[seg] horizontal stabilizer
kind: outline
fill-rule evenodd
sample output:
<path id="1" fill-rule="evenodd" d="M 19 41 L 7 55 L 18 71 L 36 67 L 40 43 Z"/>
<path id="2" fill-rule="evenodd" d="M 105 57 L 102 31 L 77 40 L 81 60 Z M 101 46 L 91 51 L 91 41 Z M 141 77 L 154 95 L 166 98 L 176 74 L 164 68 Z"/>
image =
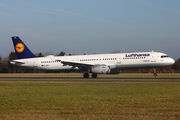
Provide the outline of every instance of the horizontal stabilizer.
<path id="1" fill-rule="evenodd" d="M 14 60 L 9 62 L 12 64 L 25 64 L 25 62 L 21 60 Z"/>

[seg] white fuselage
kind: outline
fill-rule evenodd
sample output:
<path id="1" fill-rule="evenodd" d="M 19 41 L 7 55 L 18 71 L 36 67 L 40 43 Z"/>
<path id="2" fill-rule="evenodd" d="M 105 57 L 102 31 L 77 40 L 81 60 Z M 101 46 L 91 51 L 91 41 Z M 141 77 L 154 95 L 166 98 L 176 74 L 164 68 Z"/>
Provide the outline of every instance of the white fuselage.
<path id="1" fill-rule="evenodd" d="M 166 55 L 166 54 L 158 52 L 135 52 L 133 53 L 127 53 L 107 54 L 103 54 L 87 55 L 67 56 L 52 56 L 42 57 L 23 59 L 19 59 L 11 61 L 11 64 L 15 64 L 16 65 L 30 68 L 34 69 L 45 70 L 73 70 L 79 69 L 78 65 L 89 64 L 93 66 L 94 65 L 106 65 L 110 67 L 110 69 L 117 69 L 136 68 L 161 67 L 171 65 L 174 63 L 174 60 Z M 68 62 L 76 63 L 72 65 L 70 64 L 64 64 L 64 61 L 70 63 Z M 76 65 L 77 63 L 77 67 Z"/>

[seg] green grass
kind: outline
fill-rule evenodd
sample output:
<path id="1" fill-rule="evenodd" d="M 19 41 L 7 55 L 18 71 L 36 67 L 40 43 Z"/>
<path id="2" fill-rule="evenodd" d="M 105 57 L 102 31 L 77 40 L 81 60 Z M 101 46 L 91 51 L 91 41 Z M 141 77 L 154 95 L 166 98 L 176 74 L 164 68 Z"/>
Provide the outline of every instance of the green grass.
<path id="1" fill-rule="evenodd" d="M 147 120 L 167 120 L 172 119 L 172 120 L 180 118 L 180 82 L 150 82 L 146 83 L 142 82 L 74 82 L 42 81 L 0 81 L 0 119 L 12 120 L 15 119 L 21 120 L 46 119 L 59 120 L 63 119 L 68 120 L 77 120 L 81 119 L 92 120 L 104 120 L 125 119 L 132 120 L 136 119 Z"/>

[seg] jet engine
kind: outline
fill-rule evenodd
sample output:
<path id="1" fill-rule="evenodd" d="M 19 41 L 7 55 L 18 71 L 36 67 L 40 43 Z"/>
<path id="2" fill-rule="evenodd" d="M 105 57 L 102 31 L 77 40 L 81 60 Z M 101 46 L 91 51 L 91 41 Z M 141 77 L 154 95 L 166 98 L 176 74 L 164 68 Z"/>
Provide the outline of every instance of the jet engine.
<path id="1" fill-rule="evenodd" d="M 106 65 L 96 65 L 92 67 L 91 72 L 94 73 L 99 74 L 103 74 L 110 73 L 110 67 Z"/>

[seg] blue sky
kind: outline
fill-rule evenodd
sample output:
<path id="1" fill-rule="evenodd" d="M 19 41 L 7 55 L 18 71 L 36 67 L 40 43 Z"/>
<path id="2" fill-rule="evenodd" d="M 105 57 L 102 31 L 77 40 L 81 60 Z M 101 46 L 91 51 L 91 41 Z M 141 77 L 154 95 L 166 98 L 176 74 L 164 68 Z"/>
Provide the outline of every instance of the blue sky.
<path id="1" fill-rule="evenodd" d="M 0 55 L 4 57 L 8 56 L 10 52 L 14 50 L 12 43 L 11 36 L 19 36 L 34 53 L 38 53 L 41 52 L 45 54 L 49 53 L 55 55 L 63 51 L 67 54 L 80 54 L 105 53 L 109 53 L 113 51 L 128 52 L 154 51 L 163 52 L 176 59 L 180 58 L 180 16 L 180 0 L 50 0 L 1 0 L 0 3 L 0 28 L 1 34 Z"/>

